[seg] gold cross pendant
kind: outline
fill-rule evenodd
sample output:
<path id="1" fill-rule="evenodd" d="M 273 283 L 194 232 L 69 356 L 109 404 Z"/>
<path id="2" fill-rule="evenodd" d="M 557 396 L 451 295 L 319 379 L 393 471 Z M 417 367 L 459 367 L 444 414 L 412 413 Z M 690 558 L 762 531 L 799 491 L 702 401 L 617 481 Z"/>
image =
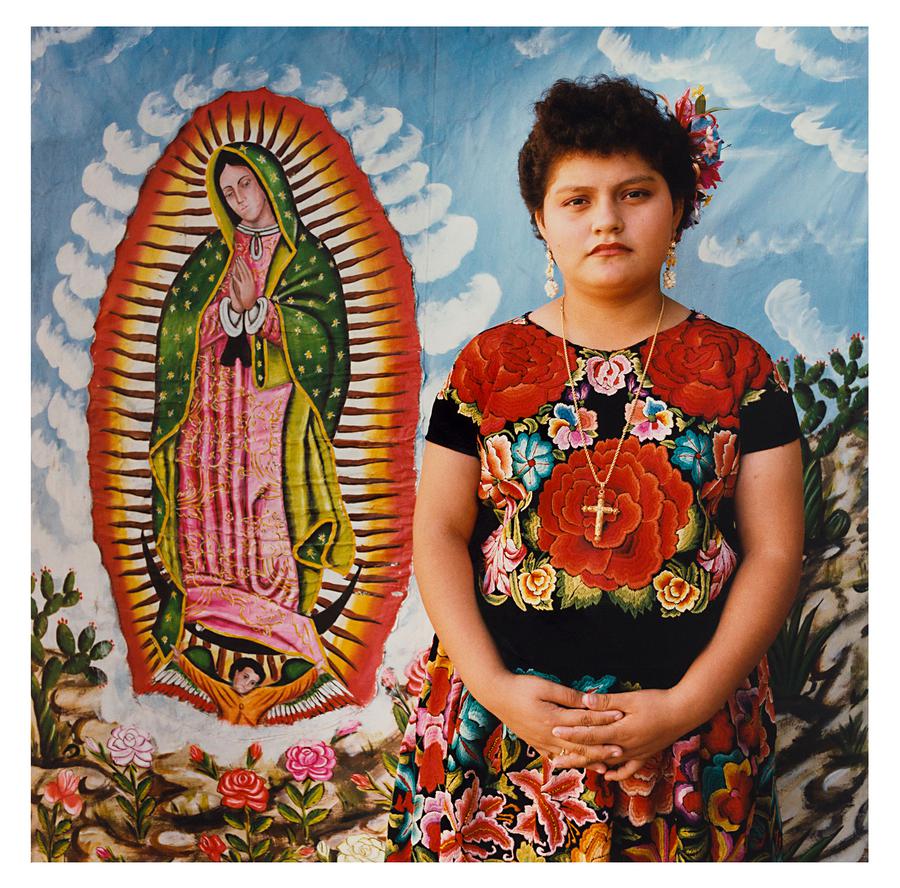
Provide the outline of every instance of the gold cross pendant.
<path id="1" fill-rule="evenodd" d="M 619 510 L 617 508 L 605 505 L 605 487 L 601 485 L 599 492 L 598 503 L 594 506 L 582 506 L 584 512 L 595 512 L 594 543 L 600 542 L 602 534 L 603 524 L 605 514 L 617 515 Z"/>

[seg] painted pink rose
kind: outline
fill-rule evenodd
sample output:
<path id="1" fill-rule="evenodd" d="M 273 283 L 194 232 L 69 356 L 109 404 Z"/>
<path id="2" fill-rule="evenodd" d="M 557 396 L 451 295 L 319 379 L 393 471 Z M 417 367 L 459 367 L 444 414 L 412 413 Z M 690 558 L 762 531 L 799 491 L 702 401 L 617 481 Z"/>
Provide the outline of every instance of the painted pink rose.
<path id="1" fill-rule="evenodd" d="M 602 394 L 611 395 L 626 385 L 626 375 L 633 370 L 633 364 L 625 355 L 619 354 L 607 359 L 598 357 L 590 358 L 587 362 L 586 368 L 588 381 L 595 390 Z"/>
<path id="2" fill-rule="evenodd" d="M 406 690 L 411 696 L 415 696 L 419 694 L 422 688 L 424 681 L 427 676 L 427 665 L 430 653 L 430 648 L 426 647 L 417 656 L 417 657 L 406 666 L 405 671 L 407 678 Z"/>
<path id="3" fill-rule="evenodd" d="M 361 722 L 358 720 L 353 720 L 343 723 L 336 731 L 334 737 L 336 740 L 353 734 L 361 727 Z"/>
<path id="4" fill-rule="evenodd" d="M 298 744 L 286 749 L 286 767 L 297 782 L 308 778 L 318 782 L 324 782 L 332 778 L 336 762 L 335 751 L 324 742 L 320 741 L 312 744 Z"/>
<path id="5" fill-rule="evenodd" d="M 107 744 L 107 748 L 113 762 L 120 767 L 126 767 L 132 764 L 140 768 L 149 768 L 155 751 L 155 745 L 150 735 L 144 731 L 134 726 L 117 726 L 112 732 Z"/>
<path id="6" fill-rule="evenodd" d="M 45 786 L 42 795 L 44 802 L 51 806 L 60 801 L 64 810 L 71 816 L 76 816 L 82 811 L 83 803 L 78 791 L 78 779 L 70 769 L 63 769 L 57 775 L 56 779 Z"/>

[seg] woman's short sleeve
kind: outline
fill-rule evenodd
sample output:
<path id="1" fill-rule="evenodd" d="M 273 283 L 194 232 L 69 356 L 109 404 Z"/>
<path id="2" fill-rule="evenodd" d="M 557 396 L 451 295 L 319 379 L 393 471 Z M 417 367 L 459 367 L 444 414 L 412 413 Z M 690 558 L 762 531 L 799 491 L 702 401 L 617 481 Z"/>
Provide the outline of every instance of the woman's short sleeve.
<path id="1" fill-rule="evenodd" d="M 800 437 L 801 432 L 791 390 L 784 381 L 767 352 L 759 345 L 760 372 L 757 376 L 757 381 L 764 374 L 762 384 L 755 382 L 743 396 L 740 408 L 740 421 L 741 453 L 748 453 L 772 448 L 792 442 Z"/>
<path id="2" fill-rule="evenodd" d="M 470 342 L 458 355 L 444 385 L 436 397 L 432 409 L 428 430 L 425 436 L 426 440 L 479 459 L 478 442 L 479 421 L 473 413 L 472 406 L 461 400 L 459 394 L 460 382 L 467 373 L 472 359 Z"/>

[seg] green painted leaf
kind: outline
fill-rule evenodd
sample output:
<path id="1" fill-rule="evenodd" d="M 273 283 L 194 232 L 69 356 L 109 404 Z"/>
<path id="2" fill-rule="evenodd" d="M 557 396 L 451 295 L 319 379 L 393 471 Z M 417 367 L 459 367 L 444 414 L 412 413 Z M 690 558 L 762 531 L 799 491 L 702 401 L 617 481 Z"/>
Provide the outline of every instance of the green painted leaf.
<path id="1" fill-rule="evenodd" d="M 49 856 L 47 848 L 46 836 L 40 831 L 35 831 L 35 841 L 37 845 L 44 857 L 49 859 Z"/>
<path id="2" fill-rule="evenodd" d="M 62 662 L 57 656 L 53 656 L 46 660 L 43 670 L 41 683 L 42 689 L 45 693 L 55 686 L 61 675 L 63 666 Z"/>
<path id="3" fill-rule="evenodd" d="M 390 753 L 382 752 L 382 761 L 386 770 L 392 777 L 397 777 L 398 757 Z"/>
<path id="4" fill-rule="evenodd" d="M 75 587 L 75 572 L 70 570 L 67 573 L 64 579 L 63 588 L 63 594 L 66 595 L 74 591 Z"/>
<path id="5" fill-rule="evenodd" d="M 270 816 L 257 817 L 251 827 L 251 834 L 257 834 L 262 833 L 268 830 L 274 821 L 274 818 Z"/>
<path id="6" fill-rule="evenodd" d="M 248 853 L 249 850 L 246 842 L 238 836 L 231 833 L 226 833 L 225 838 L 229 845 L 235 850 L 242 853 Z"/>
<path id="7" fill-rule="evenodd" d="M 90 667 L 90 661 L 87 653 L 79 653 L 67 659 L 62 670 L 69 674 L 82 674 Z"/>
<path id="8" fill-rule="evenodd" d="M 141 802 L 139 812 L 141 818 L 145 818 L 152 814 L 156 807 L 156 801 L 152 798 L 146 798 Z"/>
<path id="9" fill-rule="evenodd" d="M 252 860 L 260 860 L 265 856 L 271 847 L 271 839 L 267 837 L 253 848 L 251 855 Z"/>
<path id="10" fill-rule="evenodd" d="M 409 714 L 405 707 L 395 700 L 392 705 L 392 712 L 396 723 L 401 734 L 404 734 L 409 720 Z"/>
<path id="11" fill-rule="evenodd" d="M 40 665 L 44 662 L 45 656 L 45 652 L 42 644 L 39 638 L 32 633 L 31 640 L 31 659 L 35 664 Z"/>
<path id="12" fill-rule="evenodd" d="M 40 579 L 40 588 L 42 596 L 48 601 L 54 593 L 54 584 L 51 573 L 48 571 L 42 571 Z"/>
<path id="13" fill-rule="evenodd" d="M 297 824 L 302 823 L 302 818 L 294 809 L 289 806 L 282 803 L 277 803 L 277 809 L 283 818 L 288 822 Z"/>
<path id="14" fill-rule="evenodd" d="M 152 777 L 147 776 L 138 783 L 137 790 L 137 797 L 139 802 L 146 796 L 152 784 Z"/>
<path id="15" fill-rule="evenodd" d="M 56 593 L 49 599 L 44 609 L 45 614 L 52 614 L 57 612 L 62 607 L 63 597 L 61 594 Z"/>
<path id="16" fill-rule="evenodd" d="M 95 627 L 90 624 L 82 630 L 78 638 L 78 650 L 83 654 L 87 655 L 91 649 L 95 641 L 96 631 Z"/>
<path id="17" fill-rule="evenodd" d="M 128 817 L 132 821 L 136 819 L 136 813 L 133 805 L 131 801 L 120 795 L 116 795 L 115 800 L 116 802 Z"/>
<path id="18" fill-rule="evenodd" d="M 69 847 L 72 839 L 69 836 L 54 840 L 51 852 L 51 857 L 54 859 L 58 859 L 64 856 Z"/>
<path id="19" fill-rule="evenodd" d="M 242 831 L 245 827 L 243 818 L 234 813 L 230 810 L 225 810 L 223 813 L 224 821 L 231 827 Z"/>
<path id="20" fill-rule="evenodd" d="M 324 820 L 327 816 L 329 812 L 328 809 L 313 809 L 313 811 L 309 812 L 306 819 L 307 826 L 312 826 Z"/>
<path id="21" fill-rule="evenodd" d="M 304 807 L 309 808 L 321 800 L 324 795 L 324 785 L 321 783 L 315 783 L 304 795 Z"/>
<path id="22" fill-rule="evenodd" d="M 96 660 L 104 658 L 110 653 L 113 647 L 111 641 L 105 640 L 95 644 L 91 649 L 89 655 L 91 660 Z"/>
<path id="23" fill-rule="evenodd" d="M 56 635 L 57 643 L 60 650 L 69 657 L 75 654 L 75 638 L 67 623 L 60 622 L 57 624 Z"/>
<path id="24" fill-rule="evenodd" d="M 34 633 L 38 638 L 42 638 L 46 632 L 48 627 L 48 621 L 46 615 L 41 612 L 34 621 L 33 628 Z"/>
<path id="25" fill-rule="evenodd" d="M 37 604 L 33 597 L 30 599 L 31 603 L 31 618 L 33 621 L 37 617 L 39 612 Z"/>
<path id="26" fill-rule="evenodd" d="M 292 802 L 299 807 L 303 807 L 303 795 L 298 787 L 293 783 L 287 783 L 285 787 L 285 791 Z"/>

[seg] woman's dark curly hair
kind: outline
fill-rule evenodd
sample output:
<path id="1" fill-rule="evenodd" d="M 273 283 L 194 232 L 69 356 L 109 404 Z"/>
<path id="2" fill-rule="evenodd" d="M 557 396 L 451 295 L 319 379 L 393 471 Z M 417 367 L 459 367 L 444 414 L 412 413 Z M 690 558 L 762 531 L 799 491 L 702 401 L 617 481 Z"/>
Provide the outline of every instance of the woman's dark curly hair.
<path id="1" fill-rule="evenodd" d="M 574 152 L 607 156 L 621 152 L 636 152 L 666 180 L 674 203 L 680 198 L 684 200 L 684 210 L 675 235 L 678 240 L 692 211 L 696 188 L 696 179 L 692 161 L 690 136 L 673 115 L 657 99 L 656 94 L 626 78 L 612 78 L 602 74 L 590 79 L 557 80 L 535 104 L 535 123 L 519 154 L 518 167 L 520 192 L 531 216 L 532 227 L 537 237 L 542 238 L 535 222 L 535 211 L 542 207 L 551 171 L 555 162 Z"/>

